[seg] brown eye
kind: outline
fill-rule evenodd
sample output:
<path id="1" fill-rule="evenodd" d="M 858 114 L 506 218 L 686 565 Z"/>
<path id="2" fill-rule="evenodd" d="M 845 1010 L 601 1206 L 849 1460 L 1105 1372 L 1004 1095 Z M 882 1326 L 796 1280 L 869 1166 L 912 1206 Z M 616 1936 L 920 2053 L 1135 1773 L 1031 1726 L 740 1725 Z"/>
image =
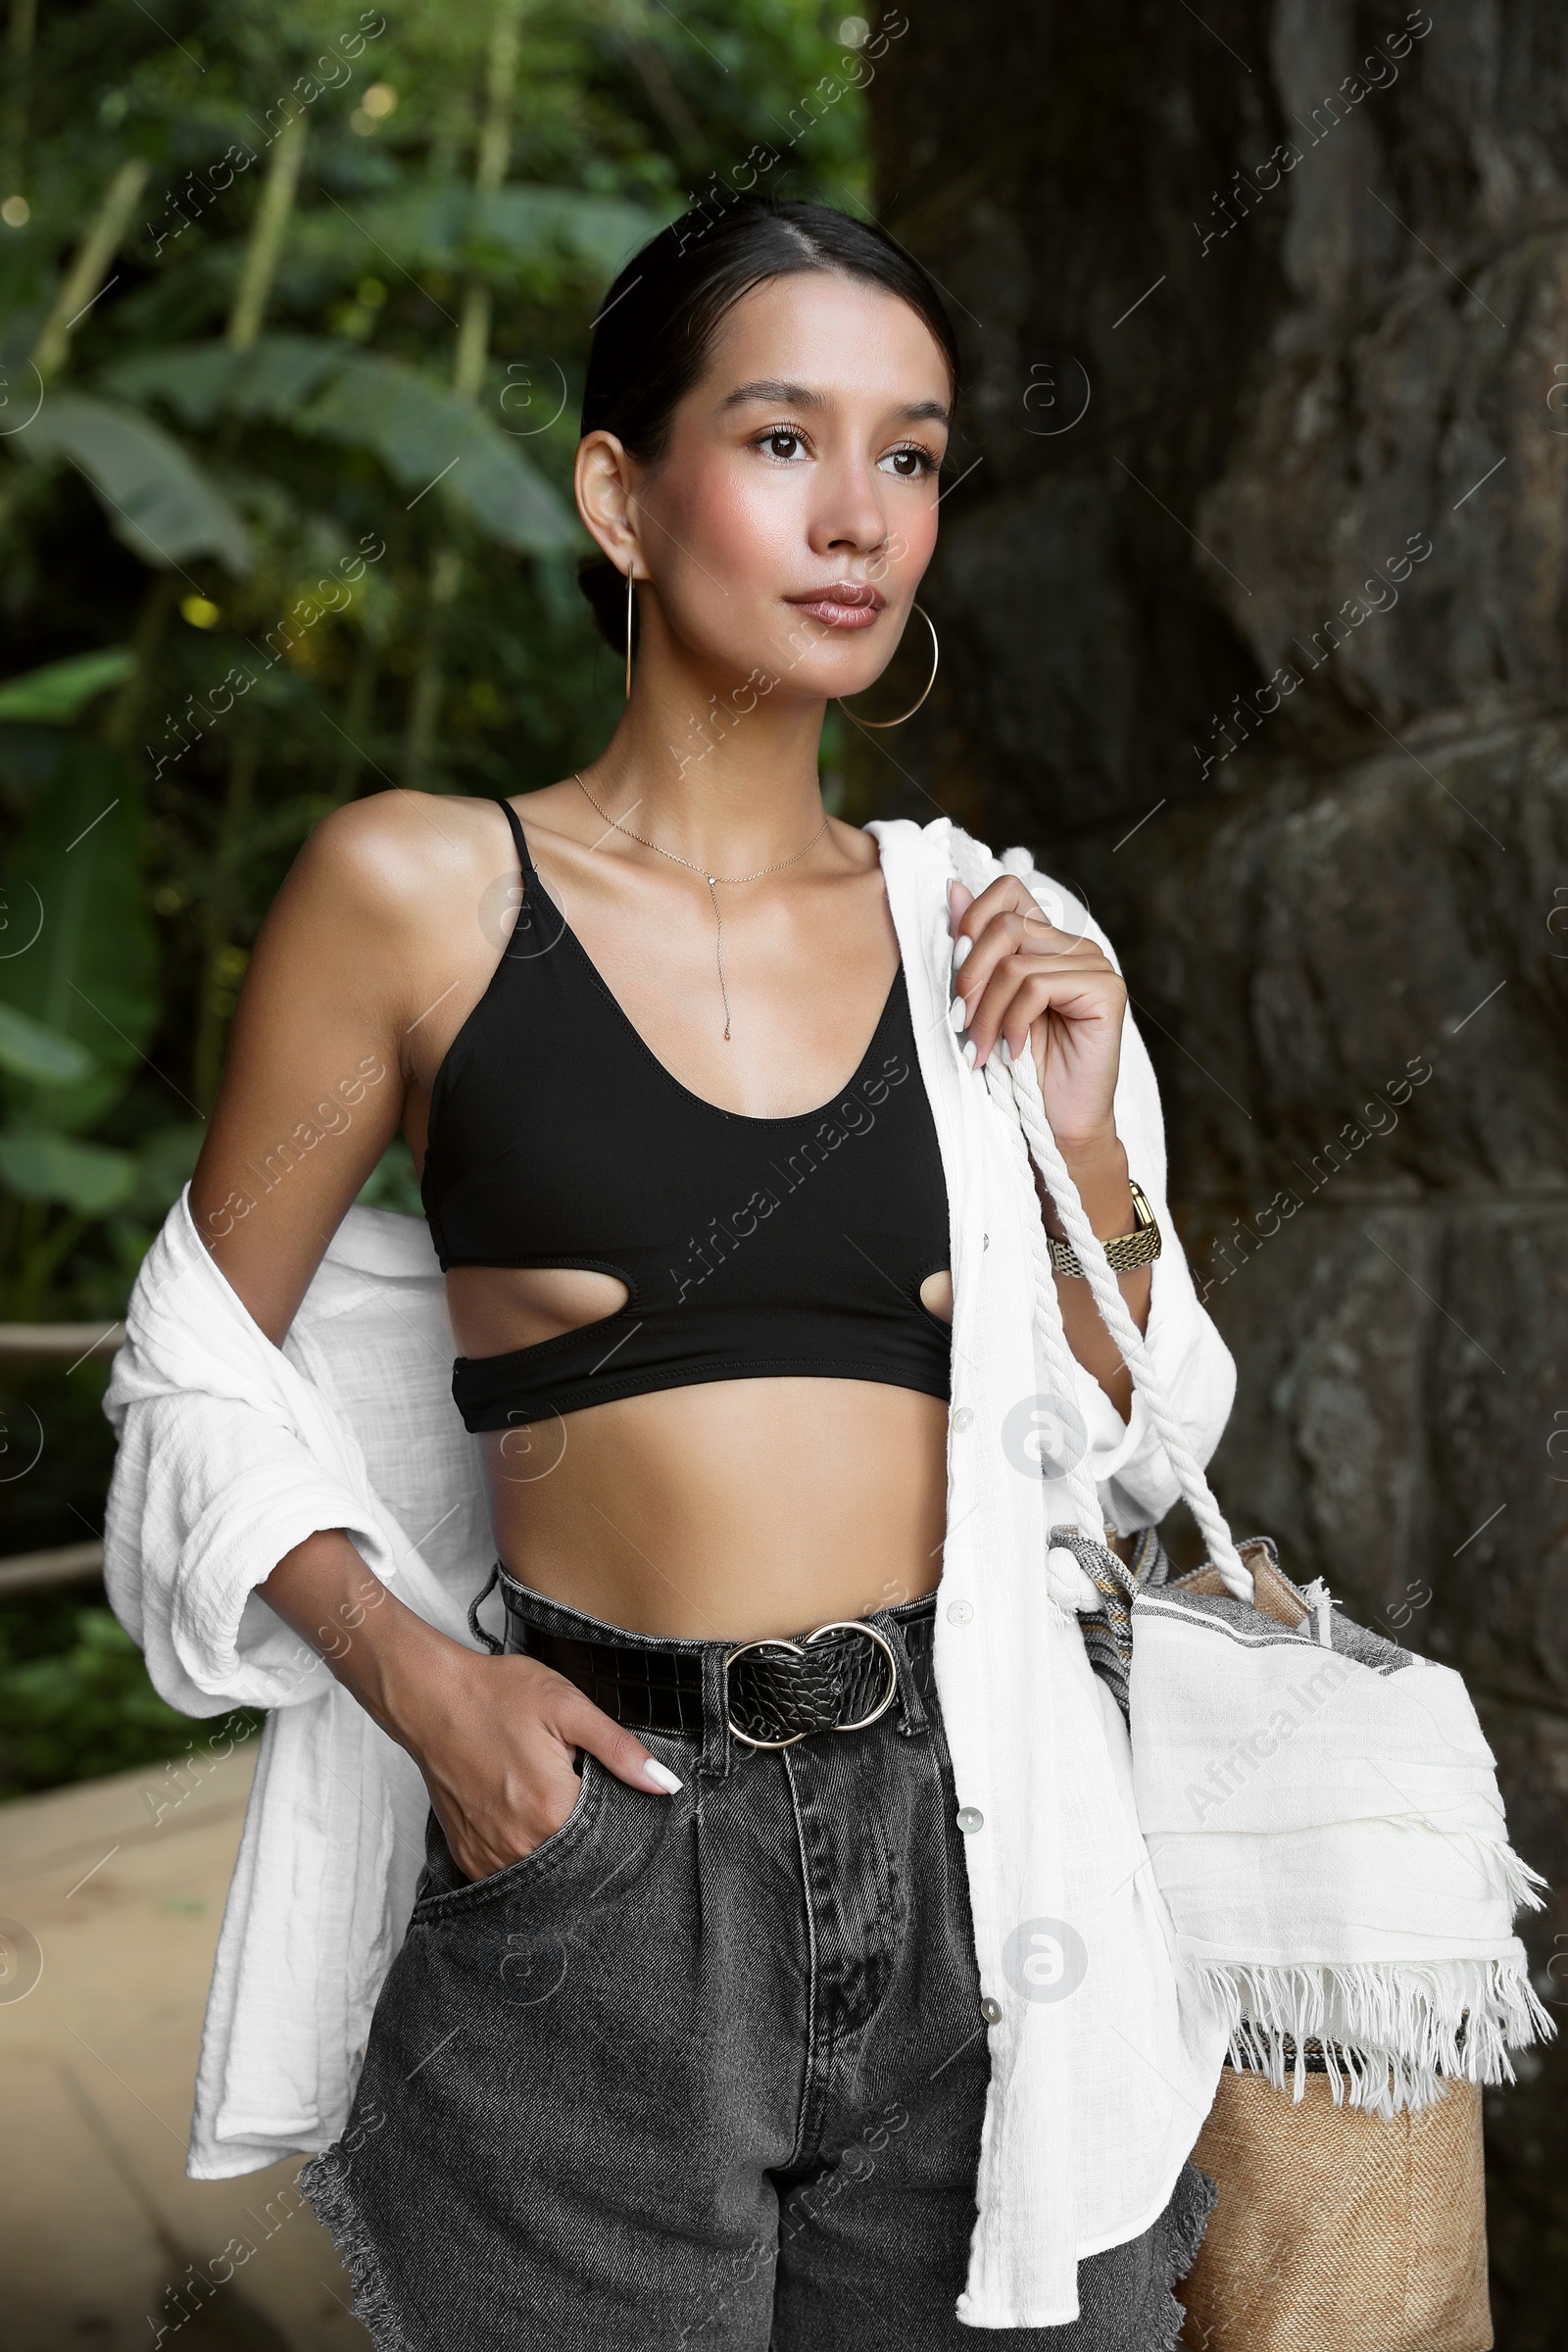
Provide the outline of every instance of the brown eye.
<path id="1" fill-rule="evenodd" d="M 765 435 L 761 444 L 770 456 L 787 463 L 802 446 L 802 436 L 789 428 L 780 428 Z"/>
<path id="2" fill-rule="evenodd" d="M 936 462 L 927 451 L 920 447 L 911 445 L 890 452 L 883 462 L 883 466 L 893 467 L 895 478 L 913 481 L 936 471 Z"/>

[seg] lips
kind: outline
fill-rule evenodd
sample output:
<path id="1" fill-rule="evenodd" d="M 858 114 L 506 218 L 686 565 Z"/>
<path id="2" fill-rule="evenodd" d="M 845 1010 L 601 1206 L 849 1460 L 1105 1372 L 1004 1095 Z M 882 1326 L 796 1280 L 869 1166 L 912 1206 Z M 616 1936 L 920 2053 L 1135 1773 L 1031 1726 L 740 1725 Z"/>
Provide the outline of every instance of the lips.
<path id="1" fill-rule="evenodd" d="M 862 628 L 871 624 L 887 602 L 882 593 L 870 584 L 840 581 L 820 589 L 788 597 L 784 600 L 798 611 L 839 630 Z"/>

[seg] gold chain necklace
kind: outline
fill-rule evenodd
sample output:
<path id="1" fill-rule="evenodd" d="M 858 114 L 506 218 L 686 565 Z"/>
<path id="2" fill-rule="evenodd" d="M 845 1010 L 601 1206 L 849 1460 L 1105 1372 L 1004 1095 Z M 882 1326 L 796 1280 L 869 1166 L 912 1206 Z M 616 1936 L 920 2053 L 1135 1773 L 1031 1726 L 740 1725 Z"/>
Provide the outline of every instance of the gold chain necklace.
<path id="1" fill-rule="evenodd" d="M 717 893 L 718 885 L 729 887 L 761 879 L 799 862 L 817 843 L 828 828 L 829 815 L 824 811 L 821 825 L 808 842 L 789 858 L 742 877 L 719 877 L 693 861 L 687 860 L 632 829 L 603 808 L 577 772 L 574 777 L 595 810 L 605 821 L 633 840 L 681 866 L 702 875 L 709 888 L 715 917 L 716 933 L 715 948 L 718 975 L 725 1013 L 724 1042 L 731 1042 L 730 1008 L 722 959 L 722 921 Z"/>

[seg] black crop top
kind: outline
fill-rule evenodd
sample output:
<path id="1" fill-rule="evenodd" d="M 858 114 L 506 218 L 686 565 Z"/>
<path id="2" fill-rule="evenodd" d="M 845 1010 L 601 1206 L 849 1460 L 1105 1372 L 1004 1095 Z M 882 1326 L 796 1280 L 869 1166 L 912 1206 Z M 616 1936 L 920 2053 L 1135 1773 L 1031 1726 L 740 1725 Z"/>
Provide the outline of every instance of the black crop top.
<path id="1" fill-rule="evenodd" d="M 421 1199 L 443 1271 L 455 1265 L 590 1269 L 620 1278 L 629 1295 L 619 1311 L 541 1343 L 495 1356 L 457 1358 L 452 1390 L 469 1431 L 499 1430 L 642 1393 L 713 1381 L 783 1375 L 865 1379 L 949 1397 L 950 1328 L 919 1301 L 920 1282 L 949 1265 L 948 1203 L 935 1128 L 918 1066 L 902 963 L 863 1059 L 846 1088 L 818 1109 L 780 1119 L 732 1114 L 684 1089 L 644 1043 L 535 874 L 514 809 L 503 800 L 521 864 L 522 901 L 514 932 L 489 986 L 444 1057 L 433 1087 Z"/>

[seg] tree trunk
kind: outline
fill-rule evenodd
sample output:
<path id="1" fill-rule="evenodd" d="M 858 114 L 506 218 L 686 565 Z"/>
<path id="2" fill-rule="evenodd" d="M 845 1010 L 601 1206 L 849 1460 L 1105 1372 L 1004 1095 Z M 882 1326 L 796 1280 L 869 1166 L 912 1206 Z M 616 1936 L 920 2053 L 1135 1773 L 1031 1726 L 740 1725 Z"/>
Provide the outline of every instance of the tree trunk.
<path id="1" fill-rule="evenodd" d="M 886 748 L 856 738 L 855 808 L 928 817 L 944 809 L 999 848 L 1021 839 L 1080 893 L 1118 948 L 1165 1093 L 1175 1209 L 1200 1287 L 1240 1363 L 1239 1397 L 1212 1475 L 1237 1533 L 1274 1532 L 1297 1578 L 1322 1573 L 1349 1610 L 1463 1671 L 1499 1755 L 1516 1846 L 1560 1887 L 1568 1884 L 1568 1379 L 1561 1334 L 1568 1290 L 1568 13 L 1509 0 L 1436 0 L 1432 11 L 1322 0 L 1205 0 L 1203 10 L 1114 0 L 1096 10 L 978 1 L 921 13 L 880 61 L 870 94 L 882 217 L 947 289 L 967 366 L 938 556 L 921 598 L 942 633 L 942 669 L 929 706 Z M 1568 2053 L 1525 2056 L 1523 2088 L 1489 2095 L 1494 2314 L 1507 2352 L 1556 2344 L 1568 2232 Z M 1526 1925 L 1543 1994 L 1568 2016 L 1568 1907 Z"/>

